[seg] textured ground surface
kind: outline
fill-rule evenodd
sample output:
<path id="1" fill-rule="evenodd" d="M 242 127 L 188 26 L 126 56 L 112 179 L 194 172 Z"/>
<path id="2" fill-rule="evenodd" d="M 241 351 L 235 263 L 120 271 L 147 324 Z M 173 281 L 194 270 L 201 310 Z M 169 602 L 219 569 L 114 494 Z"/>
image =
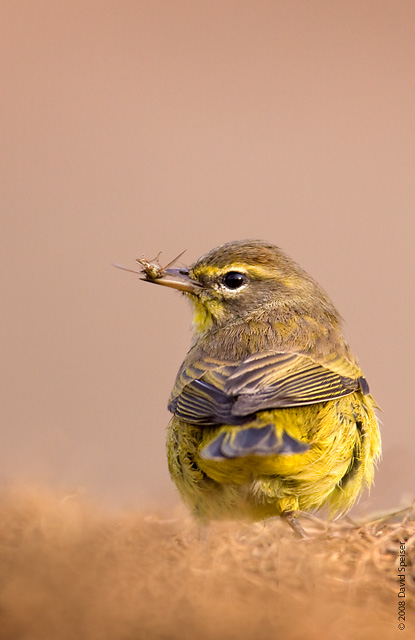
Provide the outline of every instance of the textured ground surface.
<path id="1" fill-rule="evenodd" d="M 303 519 L 302 524 L 309 534 L 305 540 L 296 539 L 287 525 L 279 520 L 256 524 L 217 524 L 201 534 L 184 511 L 168 513 L 102 513 L 79 497 L 61 495 L 39 490 L 8 490 L 0 492 L 0 640 L 61 640 L 210 639 L 217 638 L 265 640 L 271 638 L 319 640 L 413 638 L 415 618 L 413 597 L 415 584 L 415 512 L 410 510 L 358 526 L 346 521 L 328 525 L 316 520 Z M 401 557 L 405 560 L 405 599 L 398 597 L 398 569 Z M 398 630 L 398 600 L 405 601 L 405 629 Z M 400 543 L 405 543 L 405 555 L 400 556 Z"/>

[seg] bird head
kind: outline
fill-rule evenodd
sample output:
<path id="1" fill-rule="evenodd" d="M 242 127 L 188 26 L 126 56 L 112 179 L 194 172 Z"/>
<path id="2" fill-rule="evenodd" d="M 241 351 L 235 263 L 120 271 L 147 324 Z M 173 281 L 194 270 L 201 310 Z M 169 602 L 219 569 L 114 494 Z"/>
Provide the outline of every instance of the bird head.
<path id="1" fill-rule="evenodd" d="M 178 289 L 188 297 L 194 306 L 194 325 L 196 334 L 204 334 L 235 320 L 247 318 L 251 319 L 260 313 L 262 320 L 266 314 L 288 317 L 297 314 L 325 315 L 330 317 L 333 322 L 338 322 L 338 315 L 330 300 L 317 282 L 313 279 L 279 248 L 271 244 L 256 240 L 230 242 L 217 247 L 194 262 L 189 268 L 173 269 L 161 269 L 156 278 L 147 272 L 145 279 L 156 284 Z"/>

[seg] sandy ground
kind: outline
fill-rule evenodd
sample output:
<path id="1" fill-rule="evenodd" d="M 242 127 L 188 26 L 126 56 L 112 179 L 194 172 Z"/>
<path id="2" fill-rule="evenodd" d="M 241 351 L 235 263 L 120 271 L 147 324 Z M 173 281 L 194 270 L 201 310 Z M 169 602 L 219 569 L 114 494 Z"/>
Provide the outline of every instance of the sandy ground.
<path id="1" fill-rule="evenodd" d="M 135 512 L 105 513 L 77 495 L 61 495 L 48 490 L 8 488 L 0 492 L 0 640 L 50 640 L 211 639 L 215 638 L 244 639 L 381 639 L 413 637 L 415 617 L 413 598 L 415 582 L 415 512 L 408 510 L 358 526 L 347 520 L 330 524 L 304 517 L 301 521 L 308 534 L 307 539 L 297 539 L 287 525 L 279 520 L 253 524 L 215 523 L 206 531 L 200 531 L 185 511 L 140 513 Z M 398 597 L 398 574 L 405 576 L 405 597 Z M 405 602 L 405 621 L 398 619 L 398 602 Z M 405 624 L 405 629 L 398 629 L 399 622 Z"/>

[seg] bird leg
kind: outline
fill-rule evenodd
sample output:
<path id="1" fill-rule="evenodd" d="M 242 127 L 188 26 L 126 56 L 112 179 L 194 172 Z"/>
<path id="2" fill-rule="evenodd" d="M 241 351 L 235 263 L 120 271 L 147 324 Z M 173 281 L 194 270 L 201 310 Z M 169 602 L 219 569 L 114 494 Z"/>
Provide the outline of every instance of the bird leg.
<path id="1" fill-rule="evenodd" d="M 299 512 L 291 511 L 287 511 L 282 513 L 281 517 L 289 524 L 298 538 L 306 538 L 307 536 L 306 532 L 296 519 Z"/>

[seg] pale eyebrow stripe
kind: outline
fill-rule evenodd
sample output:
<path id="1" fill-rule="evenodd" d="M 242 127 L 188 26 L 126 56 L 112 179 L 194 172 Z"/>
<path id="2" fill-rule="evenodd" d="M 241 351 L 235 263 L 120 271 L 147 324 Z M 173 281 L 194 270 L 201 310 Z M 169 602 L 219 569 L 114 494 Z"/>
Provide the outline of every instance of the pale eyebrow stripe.
<path id="1" fill-rule="evenodd" d="M 205 265 L 194 268 L 193 273 L 198 274 L 204 274 L 210 276 L 219 276 L 231 271 L 238 271 L 247 275 L 250 275 L 254 277 L 265 278 L 275 278 L 277 275 L 276 271 L 259 265 L 249 265 L 238 263 L 232 263 L 220 268 L 215 266 Z"/>

